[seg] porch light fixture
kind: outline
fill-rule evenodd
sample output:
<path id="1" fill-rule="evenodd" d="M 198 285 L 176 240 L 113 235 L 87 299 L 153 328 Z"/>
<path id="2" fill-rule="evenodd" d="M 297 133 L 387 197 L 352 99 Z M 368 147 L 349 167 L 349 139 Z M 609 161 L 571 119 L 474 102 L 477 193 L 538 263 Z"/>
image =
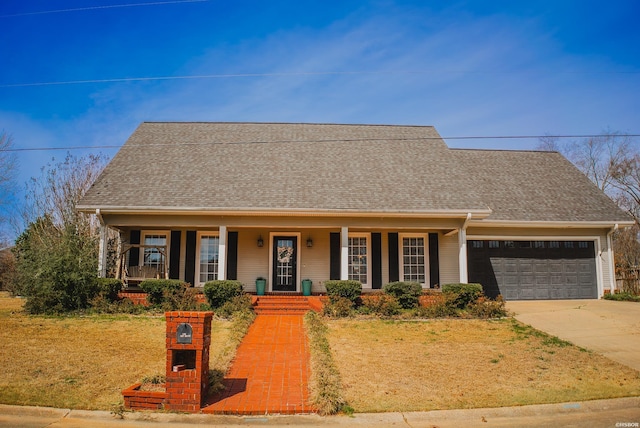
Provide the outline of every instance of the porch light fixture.
<path id="1" fill-rule="evenodd" d="M 260 235 L 257 240 L 257 245 L 258 247 L 262 247 L 264 246 L 264 242 L 262 236 Z"/>
<path id="2" fill-rule="evenodd" d="M 310 248 L 313 246 L 313 242 L 311 237 L 309 236 L 307 240 L 306 241 L 306 245 L 309 249 Z"/>

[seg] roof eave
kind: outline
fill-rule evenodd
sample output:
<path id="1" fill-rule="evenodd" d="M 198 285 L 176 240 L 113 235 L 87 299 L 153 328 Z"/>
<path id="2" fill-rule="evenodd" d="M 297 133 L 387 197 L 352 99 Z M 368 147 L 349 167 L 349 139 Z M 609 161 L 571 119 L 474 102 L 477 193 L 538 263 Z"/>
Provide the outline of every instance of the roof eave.
<path id="1" fill-rule="evenodd" d="M 483 219 L 487 217 L 493 212 L 489 209 L 440 210 L 420 211 L 386 210 L 368 211 L 349 209 L 302 209 L 280 208 L 271 209 L 259 208 L 243 208 L 226 209 L 198 207 L 143 207 L 103 206 L 79 205 L 76 210 L 87 213 L 95 213 L 98 208 L 101 215 L 127 214 L 132 215 L 212 215 L 237 216 L 301 216 L 308 217 L 321 216 L 344 217 L 387 217 L 450 218 L 466 218 L 469 212 L 473 218 Z"/>
<path id="2" fill-rule="evenodd" d="M 469 227 L 509 227 L 514 228 L 518 227 L 527 228 L 609 228 L 617 225 L 622 228 L 633 226 L 636 223 L 632 220 L 621 220 L 599 221 L 532 221 L 510 220 L 488 220 L 474 221 L 478 219 L 474 219 L 469 223 Z"/>

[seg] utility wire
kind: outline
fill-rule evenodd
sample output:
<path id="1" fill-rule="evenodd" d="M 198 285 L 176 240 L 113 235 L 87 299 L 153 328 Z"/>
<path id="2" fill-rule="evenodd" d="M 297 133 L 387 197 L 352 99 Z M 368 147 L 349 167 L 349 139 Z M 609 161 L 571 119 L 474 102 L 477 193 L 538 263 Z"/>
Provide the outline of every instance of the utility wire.
<path id="1" fill-rule="evenodd" d="M 40 15 L 58 13 L 73 12 L 94 10 L 129 7 L 150 6 L 185 3 L 206 2 L 210 0 L 174 0 L 172 1 L 166 1 L 143 3 L 134 3 L 114 5 L 97 6 L 76 8 L 63 9 L 29 12 L 5 15 L 0 15 L 0 18 L 20 17 L 25 16 Z"/>
<path id="2" fill-rule="evenodd" d="M 195 75 L 161 76 L 135 77 L 127 78 L 92 79 L 63 81 L 35 82 L 8 84 L 0 84 L 0 88 L 34 87 L 39 86 L 76 85 L 102 83 L 114 83 L 146 81 L 186 80 L 236 78 L 269 77 L 319 76 L 344 75 L 365 75 L 404 74 L 409 75 L 413 74 L 417 75 L 435 73 L 481 74 L 511 74 L 511 71 L 493 71 L 489 72 L 466 70 L 417 70 L 413 71 L 399 70 L 393 70 L 389 71 L 336 71 L 314 72 L 283 72 L 261 73 L 238 73 Z M 640 74 L 640 71 L 554 71 L 554 73 L 594 75 L 595 74 Z M 207 0 L 189 0 L 192 1 L 209 1 Z"/>
<path id="3" fill-rule="evenodd" d="M 500 139 L 529 139 L 552 138 L 562 139 L 571 138 L 587 138 L 610 137 L 640 137 L 640 134 L 586 134 L 582 135 L 538 135 L 504 136 L 463 136 L 441 137 L 395 138 L 382 138 L 378 139 L 374 138 L 358 139 L 322 140 L 281 140 L 259 141 L 246 141 L 229 143 L 221 142 L 193 142 L 171 143 L 152 143 L 144 144 L 144 147 L 157 146 L 174 146 L 175 144 L 188 145 L 241 144 L 287 143 L 295 142 L 300 143 L 319 142 L 341 142 L 374 141 L 396 141 L 419 140 L 477 140 Z M 123 145 L 97 145 L 93 146 L 77 146 L 55 147 L 15 148 L 2 150 L 6 152 L 50 151 L 67 150 L 100 149 L 104 149 L 121 148 Z"/>

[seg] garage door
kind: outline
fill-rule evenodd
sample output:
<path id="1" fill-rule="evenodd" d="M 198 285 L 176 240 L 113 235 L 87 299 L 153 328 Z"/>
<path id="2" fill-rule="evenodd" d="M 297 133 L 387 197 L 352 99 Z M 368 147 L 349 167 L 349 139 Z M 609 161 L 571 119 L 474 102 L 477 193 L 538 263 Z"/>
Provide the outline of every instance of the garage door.
<path id="1" fill-rule="evenodd" d="M 482 284 L 486 295 L 496 298 L 499 293 L 507 300 L 574 299 L 582 299 L 597 298 L 597 282 L 594 241 L 519 241 L 469 240 L 468 245 L 468 259 L 469 281 Z"/>

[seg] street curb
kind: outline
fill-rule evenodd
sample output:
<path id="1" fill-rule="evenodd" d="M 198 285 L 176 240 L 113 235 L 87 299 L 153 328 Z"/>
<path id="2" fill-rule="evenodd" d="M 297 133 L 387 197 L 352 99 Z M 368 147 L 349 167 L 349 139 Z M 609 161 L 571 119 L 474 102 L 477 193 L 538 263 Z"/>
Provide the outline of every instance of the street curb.
<path id="1" fill-rule="evenodd" d="M 123 421 L 160 423 L 244 425 L 251 424 L 270 426 L 268 425 L 359 426 L 387 425 L 408 423 L 410 425 L 420 425 L 428 422 L 432 424 L 441 421 L 482 421 L 486 419 L 513 418 L 594 413 L 606 411 L 637 408 L 640 415 L 640 397 L 627 397 L 623 398 L 588 401 L 495 408 L 440 410 L 417 412 L 358 413 L 351 416 L 339 415 L 335 416 L 303 415 L 275 415 L 235 416 L 154 412 L 124 412 Z M 75 410 L 28 406 L 0 405 L 0 415 L 28 416 L 61 420 L 66 419 L 113 421 L 121 420 L 118 416 L 108 411 Z"/>

